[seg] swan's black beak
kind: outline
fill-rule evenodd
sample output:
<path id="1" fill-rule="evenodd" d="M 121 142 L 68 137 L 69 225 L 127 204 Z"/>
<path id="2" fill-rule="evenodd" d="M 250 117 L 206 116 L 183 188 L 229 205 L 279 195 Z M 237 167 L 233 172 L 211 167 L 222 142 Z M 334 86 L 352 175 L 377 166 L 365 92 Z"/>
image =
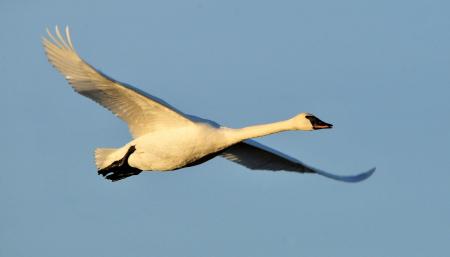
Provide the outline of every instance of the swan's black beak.
<path id="1" fill-rule="evenodd" d="M 321 129 L 328 129 L 333 127 L 333 125 L 328 123 L 324 122 L 316 117 L 311 115 L 312 116 L 306 116 L 310 121 L 312 125 L 314 130 Z"/>
<path id="2" fill-rule="evenodd" d="M 329 129 L 333 127 L 333 125 L 328 123 L 322 122 L 319 124 L 317 124 L 313 125 L 313 127 L 315 130 L 320 129 Z"/>

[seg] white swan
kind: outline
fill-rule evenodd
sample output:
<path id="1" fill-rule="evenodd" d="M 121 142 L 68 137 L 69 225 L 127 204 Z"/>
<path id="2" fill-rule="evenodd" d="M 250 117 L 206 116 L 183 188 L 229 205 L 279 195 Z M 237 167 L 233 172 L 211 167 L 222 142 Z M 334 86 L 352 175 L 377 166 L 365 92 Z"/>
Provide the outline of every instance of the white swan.
<path id="1" fill-rule="evenodd" d="M 112 112 L 128 124 L 133 140 L 120 148 L 99 148 L 95 150 L 95 157 L 98 173 L 111 180 L 115 181 L 138 174 L 142 171 L 169 171 L 199 164 L 219 155 L 229 160 L 254 170 L 289 171 L 304 173 L 315 173 L 334 179 L 347 182 L 356 182 L 361 181 L 371 176 L 375 168 L 355 176 L 338 176 L 310 167 L 295 159 L 258 143 L 250 139 L 289 130 L 312 130 L 333 127 L 310 114 L 302 113 L 288 120 L 267 124 L 235 129 L 220 126 L 214 122 L 182 113 L 156 97 L 147 94 L 133 87 L 117 81 L 100 72 L 80 58 L 73 46 L 67 26 L 64 38 L 56 26 L 56 37 L 47 29 L 49 38 L 43 37 L 43 44 L 50 63 L 65 76 L 68 81 L 77 92 L 95 101 Z"/>

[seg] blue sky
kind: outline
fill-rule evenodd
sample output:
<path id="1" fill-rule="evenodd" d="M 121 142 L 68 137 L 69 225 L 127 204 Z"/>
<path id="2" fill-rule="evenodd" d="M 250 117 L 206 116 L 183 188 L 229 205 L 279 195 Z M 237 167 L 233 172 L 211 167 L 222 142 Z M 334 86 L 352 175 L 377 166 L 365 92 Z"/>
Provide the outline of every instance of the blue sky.
<path id="1" fill-rule="evenodd" d="M 0 6 L 0 71 L 3 91 L 0 98 L 3 121 L 1 126 L 0 217 L 0 256 L 168 256 L 200 257 L 205 256 L 356 256 L 449 256 L 450 221 L 450 164 L 448 156 L 450 145 L 450 21 L 448 1 L 199 1 L 123 1 L 117 4 L 106 1 L 1 1 Z M 170 173 L 144 174 L 113 184 L 96 174 L 93 158 L 93 148 L 122 146 L 130 139 L 126 125 L 96 104 L 74 93 L 61 76 L 47 62 L 40 42 L 47 26 L 71 25 L 73 43 L 86 60 L 112 77 L 131 84 L 170 103 L 184 112 L 211 119 L 233 128 L 288 118 L 305 110 L 334 125 L 333 130 L 282 133 L 263 138 L 259 141 L 314 166 L 341 174 L 351 174 L 376 166 L 378 170 L 371 179 L 358 184 L 346 184 L 311 175 L 251 171 L 219 158 L 202 165 Z"/>

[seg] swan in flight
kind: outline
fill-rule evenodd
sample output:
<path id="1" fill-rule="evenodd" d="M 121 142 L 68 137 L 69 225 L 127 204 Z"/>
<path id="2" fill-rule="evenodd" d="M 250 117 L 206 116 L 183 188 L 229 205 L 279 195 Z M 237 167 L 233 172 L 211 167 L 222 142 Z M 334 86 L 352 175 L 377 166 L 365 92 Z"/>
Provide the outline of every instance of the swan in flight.
<path id="1" fill-rule="evenodd" d="M 296 130 L 313 130 L 331 128 L 331 124 L 325 123 L 310 113 L 301 113 L 290 119 L 274 123 L 251 126 L 237 129 L 225 127 L 211 121 L 183 113 L 160 99 L 129 85 L 117 81 L 96 69 L 81 58 L 76 51 L 72 43 L 68 27 L 65 28 L 65 37 L 56 26 L 55 36 L 47 29 L 48 37 L 43 37 L 43 45 L 50 63 L 62 74 L 76 92 L 93 100 L 109 110 L 128 124 L 133 140 L 119 148 L 96 148 L 95 153 L 95 162 L 99 174 L 112 181 L 117 181 L 133 175 L 137 175 L 144 171 L 170 171 L 203 163 L 217 156 L 222 157 L 253 170 L 288 171 L 293 172 L 318 174 L 333 179 L 346 182 L 359 182 L 371 176 L 375 168 L 360 174 L 352 176 L 345 176 L 335 175 L 309 166 L 296 159 L 256 142 L 252 139 L 283 131 Z"/>

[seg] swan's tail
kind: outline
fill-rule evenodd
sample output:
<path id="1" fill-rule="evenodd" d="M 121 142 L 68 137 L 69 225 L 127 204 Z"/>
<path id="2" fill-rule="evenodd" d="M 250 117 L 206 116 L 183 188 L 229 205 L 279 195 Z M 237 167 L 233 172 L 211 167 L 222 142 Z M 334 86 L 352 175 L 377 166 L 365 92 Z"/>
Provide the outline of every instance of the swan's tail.
<path id="1" fill-rule="evenodd" d="M 111 163 L 107 163 L 107 160 L 111 153 L 115 152 L 118 149 L 114 148 L 99 148 L 95 149 L 95 159 L 97 170 L 100 170 L 104 168 L 110 164 Z"/>
<path id="2" fill-rule="evenodd" d="M 347 182 L 359 182 L 364 180 L 370 177 L 374 172 L 376 168 L 375 167 L 367 171 L 356 175 L 344 176 L 332 174 L 321 170 L 315 169 L 314 168 L 315 173 L 316 173 L 325 177 L 340 181 Z"/>

